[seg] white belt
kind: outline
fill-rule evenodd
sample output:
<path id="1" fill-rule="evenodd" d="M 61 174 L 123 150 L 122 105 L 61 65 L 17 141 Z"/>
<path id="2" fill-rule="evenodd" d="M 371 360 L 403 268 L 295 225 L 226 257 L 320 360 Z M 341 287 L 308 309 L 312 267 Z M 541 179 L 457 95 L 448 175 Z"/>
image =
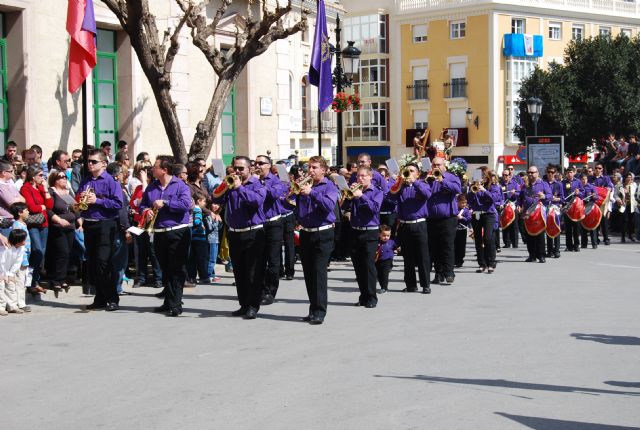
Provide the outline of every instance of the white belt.
<path id="1" fill-rule="evenodd" d="M 280 215 L 278 215 L 271 218 L 267 219 L 266 218 L 266 222 L 270 222 L 279 220 L 282 216 Z"/>
<path id="2" fill-rule="evenodd" d="M 303 227 L 300 229 L 306 232 L 317 232 L 330 229 L 334 227 L 333 223 L 329 225 L 327 225 L 315 228 L 307 228 Z"/>
<path id="3" fill-rule="evenodd" d="M 363 231 L 375 230 L 379 230 L 379 226 L 362 227 L 352 226 L 352 227 L 354 230 Z"/>
<path id="4" fill-rule="evenodd" d="M 418 218 L 420 219 L 412 220 L 399 220 L 400 223 L 405 224 L 413 224 L 423 222 L 427 221 L 426 220 L 426 218 Z"/>
<path id="5" fill-rule="evenodd" d="M 378 214 L 382 215 L 386 215 L 394 213 L 392 212 L 381 212 Z"/>
<path id="6" fill-rule="evenodd" d="M 229 227 L 228 230 L 232 232 L 245 232 L 253 230 L 261 229 L 263 228 L 263 224 L 259 224 L 261 225 L 256 225 L 245 228 L 240 229 L 236 229 Z"/>
<path id="7" fill-rule="evenodd" d="M 87 222 L 92 222 L 109 221 L 115 221 L 116 219 L 117 218 L 105 219 L 98 219 L 86 218 L 82 218 L 84 222 L 89 221 Z"/>
<path id="8" fill-rule="evenodd" d="M 181 224 L 176 226 L 165 228 L 158 228 L 153 230 L 153 233 L 166 232 L 180 229 L 189 227 L 189 224 Z"/>
<path id="9" fill-rule="evenodd" d="M 289 216 L 293 215 L 293 212 L 289 212 L 285 214 L 280 215 L 282 216 L 280 217 L 285 218 Z"/>

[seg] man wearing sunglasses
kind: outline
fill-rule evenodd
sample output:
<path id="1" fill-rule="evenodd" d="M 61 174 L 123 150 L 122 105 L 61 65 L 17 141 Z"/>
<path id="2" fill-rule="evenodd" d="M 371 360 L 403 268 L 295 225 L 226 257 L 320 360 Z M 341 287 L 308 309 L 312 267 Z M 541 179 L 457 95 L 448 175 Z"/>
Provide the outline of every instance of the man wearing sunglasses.
<path id="1" fill-rule="evenodd" d="M 265 219 L 264 227 L 265 235 L 265 250 L 266 268 L 262 293 L 261 305 L 269 305 L 273 303 L 275 299 L 279 285 L 281 258 L 281 249 L 283 237 L 283 223 L 282 216 L 285 212 L 282 202 L 287 195 L 289 190 L 285 183 L 276 175 L 271 172 L 272 165 L 272 161 L 270 157 L 263 155 L 258 155 L 255 161 L 255 171 L 259 173 L 260 181 L 266 190 L 266 195 L 263 207 Z"/>
<path id="2" fill-rule="evenodd" d="M 550 204 L 561 208 L 564 201 L 564 189 L 561 182 L 557 181 L 555 177 L 557 171 L 556 167 L 549 165 L 546 170 L 546 183 L 548 184 L 552 194 L 552 198 Z M 546 257 L 560 258 L 560 234 L 554 238 L 547 236 L 546 242 L 547 246 L 547 250 Z"/>
<path id="3" fill-rule="evenodd" d="M 213 202 L 224 206 L 228 228 L 229 249 L 240 308 L 232 313 L 232 316 L 240 316 L 246 319 L 256 319 L 260 306 L 265 265 L 264 257 L 265 247 L 265 233 L 264 229 L 265 217 L 263 210 L 267 192 L 257 176 L 252 174 L 250 158 L 243 156 L 237 156 L 232 160 L 234 182 L 222 195 L 213 195 Z"/>
<path id="4" fill-rule="evenodd" d="M 358 155 L 357 162 L 357 166 L 350 176 L 348 184 L 351 186 L 358 181 L 357 180 L 358 170 L 363 167 L 371 168 L 371 156 L 366 153 L 362 153 Z M 389 189 L 388 183 L 384 177 L 376 170 L 372 169 L 372 185 L 381 190 L 386 195 Z"/>
<path id="5" fill-rule="evenodd" d="M 599 162 L 595 164 L 594 173 L 589 179 L 589 183 L 595 187 L 609 188 L 611 194 L 615 188 L 609 176 L 604 175 L 604 164 Z M 600 225 L 600 229 L 602 233 L 605 246 L 610 244 L 608 228 L 608 222 L 610 214 L 609 208 L 604 208 L 603 215 Z"/>
<path id="6" fill-rule="evenodd" d="M 113 263 L 118 222 L 119 212 L 123 205 L 122 187 L 105 170 L 107 165 L 106 156 L 103 151 L 96 149 L 88 151 L 88 165 L 89 175 L 81 182 L 76 200 L 84 199 L 88 205 L 88 209 L 82 212 L 84 234 L 87 253 L 87 266 L 90 271 L 90 280 L 97 290 L 93 303 L 87 306 L 87 310 L 106 308 L 107 311 L 114 311 L 118 309 L 119 297 L 117 293 L 117 273 Z"/>
<path id="7" fill-rule="evenodd" d="M 528 186 L 522 188 L 518 200 L 518 206 L 520 214 L 526 214 L 529 208 L 536 205 L 540 202 L 545 206 L 551 201 L 552 194 L 548 184 L 540 179 L 537 166 L 532 165 L 527 169 Z M 530 235 L 525 228 L 524 232 L 529 256 L 526 260 L 528 262 L 535 262 L 537 258 L 540 263 L 545 263 L 545 235 L 544 231 L 536 236 Z"/>

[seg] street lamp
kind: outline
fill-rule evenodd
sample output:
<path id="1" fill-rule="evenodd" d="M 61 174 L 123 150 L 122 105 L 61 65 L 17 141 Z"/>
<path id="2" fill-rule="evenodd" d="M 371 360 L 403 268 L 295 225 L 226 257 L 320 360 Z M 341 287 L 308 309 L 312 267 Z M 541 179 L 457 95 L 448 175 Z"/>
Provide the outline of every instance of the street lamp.
<path id="1" fill-rule="evenodd" d="M 539 119 L 541 115 L 543 105 L 543 101 L 537 97 L 530 97 L 527 101 L 527 108 L 530 115 L 534 123 L 534 135 L 537 136 L 538 134 L 537 127 Z"/>

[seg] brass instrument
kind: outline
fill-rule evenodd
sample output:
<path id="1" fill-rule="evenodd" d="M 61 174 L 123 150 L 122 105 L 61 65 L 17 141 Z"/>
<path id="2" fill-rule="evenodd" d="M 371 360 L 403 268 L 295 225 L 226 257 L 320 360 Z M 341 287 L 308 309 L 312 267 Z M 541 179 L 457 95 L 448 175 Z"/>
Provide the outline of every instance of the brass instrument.
<path id="1" fill-rule="evenodd" d="M 350 200 L 354 199 L 354 192 L 358 190 L 362 190 L 363 188 L 363 184 L 358 183 L 354 183 L 350 188 L 343 191 L 346 199 Z"/>
<path id="2" fill-rule="evenodd" d="M 411 175 L 411 173 L 408 169 L 404 168 L 401 173 L 402 179 L 402 180 L 405 184 L 409 183 L 409 179 Z"/>
<path id="3" fill-rule="evenodd" d="M 434 169 L 427 175 L 426 180 L 428 183 L 432 183 L 434 181 L 442 181 L 443 177 L 442 173 L 440 169 Z"/>
<path id="4" fill-rule="evenodd" d="M 476 193 L 478 193 L 480 190 L 480 183 L 478 182 L 473 182 L 473 183 L 470 188 L 471 192 Z"/>
<path id="5" fill-rule="evenodd" d="M 309 175 L 305 175 L 307 176 L 303 176 L 296 181 L 292 182 L 290 186 L 290 194 L 299 194 L 303 186 L 311 185 L 313 182 L 313 178 Z"/>
<path id="6" fill-rule="evenodd" d="M 158 209 L 154 208 L 152 212 L 152 218 L 147 222 L 146 222 L 144 230 L 150 235 L 154 233 L 155 225 L 155 224 L 159 211 Z"/>
<path id="7" fill-rule="evenodd" d="M 89 206 L 88 199 L 90 194 L 94 193 L 93 189 L 89 186 L 82 194 L 78 202 L 77 206 L 78 210 L 83 211 L 84 211 L 88 210 Z"/>
<path id="8" fill-rule="evenodd" d="M 235 187 L 235 181 L 236 175 L 232 174 L 228 175 L 224 178 L 224 181 L 229 189 L 234 189 Z"/>

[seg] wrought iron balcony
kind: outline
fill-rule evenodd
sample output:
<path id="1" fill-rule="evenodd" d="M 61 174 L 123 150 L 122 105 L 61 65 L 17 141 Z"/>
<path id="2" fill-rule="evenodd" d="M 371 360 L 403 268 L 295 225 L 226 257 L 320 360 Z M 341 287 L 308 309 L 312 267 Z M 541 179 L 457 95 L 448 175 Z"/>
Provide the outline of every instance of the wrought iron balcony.
<path id="1" fill-rule="evenodd" d="M 467 82 L 465 78 L 458 78 L 456 79 L 451 79 L 451 81 L 443 84 L 444 98 L 467 98 Z"/>
<path id="2" fill-rule="evenodd" d="M 416 81 L 411 85 L 407 85 L 407 100 L 429 100 L 428 91 L 429 86 L 428 83 L 425 79 L 424 81 Z"/>

